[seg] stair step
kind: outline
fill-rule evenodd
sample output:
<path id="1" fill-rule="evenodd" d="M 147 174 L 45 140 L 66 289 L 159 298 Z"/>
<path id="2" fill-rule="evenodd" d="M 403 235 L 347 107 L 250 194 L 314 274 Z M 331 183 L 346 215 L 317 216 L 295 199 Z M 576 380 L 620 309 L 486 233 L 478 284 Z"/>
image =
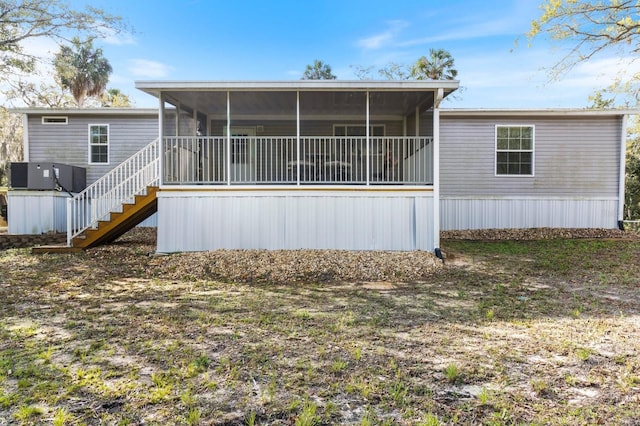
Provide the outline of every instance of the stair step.
<path id="1" fill-rule="evenodd" d="M 157 187 L 147 187 L 147 195 L 136 195 L 134 204 L 128 203 L 122 204 L 121 212 L 112 212 L 107 220 L 98 221 L 98 226 L 93 229 L 87 229 L 83 234 L 85 239 L 74 238 L 72 242 L 73 246 L 82 249 L 112 241 L 141 222 L 152 214 L 157 211 Z"/>

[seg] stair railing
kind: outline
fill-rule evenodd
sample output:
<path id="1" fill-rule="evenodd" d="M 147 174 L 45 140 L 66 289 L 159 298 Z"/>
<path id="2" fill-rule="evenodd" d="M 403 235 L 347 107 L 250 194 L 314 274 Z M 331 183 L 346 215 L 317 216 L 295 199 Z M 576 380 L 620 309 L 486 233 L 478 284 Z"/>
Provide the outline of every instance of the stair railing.
<path id="1" fill-rule="evenodd" d="M 156 139 L 90 185 L 72 198 L 67 199 L 67 246 L 72 246 L 72 240 L 86 230 L 97 226 L 98 221 L 105 219 L 113 212 L 117 211 L 125 203 L 134 201 L 136 195 L 143 193 L 148 186 L 158 186 L 160 176 L 160 141 Z"/>

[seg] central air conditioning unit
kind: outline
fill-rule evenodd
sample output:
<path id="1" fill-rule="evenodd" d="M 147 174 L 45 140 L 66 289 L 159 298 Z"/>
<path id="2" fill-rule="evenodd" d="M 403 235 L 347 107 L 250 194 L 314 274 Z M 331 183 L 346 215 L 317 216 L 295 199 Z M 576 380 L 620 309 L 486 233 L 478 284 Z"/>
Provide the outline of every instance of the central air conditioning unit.
<path id="1" fill-rule="evenodd" d="M 86 188 L 86 169 L 81 167 L 74 166 L 58 163 L 46 162 L 10 163 L 10 188 L 15 189 L 38 190 L 49 190 L 66 191 L 74 193 L 80 192 Z"/>

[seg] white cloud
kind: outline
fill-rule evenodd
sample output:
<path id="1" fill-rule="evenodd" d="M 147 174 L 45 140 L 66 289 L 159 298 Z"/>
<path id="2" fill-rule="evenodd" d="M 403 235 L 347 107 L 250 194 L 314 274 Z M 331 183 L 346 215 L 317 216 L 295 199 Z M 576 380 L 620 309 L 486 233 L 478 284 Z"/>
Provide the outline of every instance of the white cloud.
<path id="1" fill-rule="evenodd" d="M 460 40 L 476 39 L 493 36 L 517 34 L 522 28 L 515 25 L 511 18 L 506 17 L 501 19 L 489 20 L 481 20 L 480 22 L 464 24 L 449 25 L 453 30 L 439 32 L 438 35 L 417 38 L 399 42 L 397 46 L 406 47 L 431 44 L 437 42 Z M 445 26 L 437 28 L 439 29 Z"/>
<path id="2" fill-rule="evenodd" d="M 155 61 L 143 59 L 130 59 L 129 71 L 136 77 L 149 78 L 162 78 L 167 77 L 173 68 L 163 63 Z"/>
<path id="3" fill-rule="evenodd" d="M 387 22 L 387 29 L 380 33 L 369 37 L 358 40 L 356 44 L 360 47 L 369 50 L 379 49 L 388 46 L 392 44 L 401 31 L 409 26 L 408 22 L 400 20 L 395 20 Z"/>

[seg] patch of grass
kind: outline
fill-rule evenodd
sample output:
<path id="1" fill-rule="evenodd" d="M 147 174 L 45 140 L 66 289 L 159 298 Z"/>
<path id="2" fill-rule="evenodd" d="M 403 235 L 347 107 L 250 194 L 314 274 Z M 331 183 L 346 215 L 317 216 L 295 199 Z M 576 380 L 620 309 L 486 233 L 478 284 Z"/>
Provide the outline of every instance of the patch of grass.
<path id="1" fill-rule="evenodd" d="M 21 405 L 14 414 L 14 418 L 22 423 L 26 423 L 31 421 L 41 416 L 44 412 L 42 408 L 34 405 Z"/>
<path id="2" fill-rule="evenodd" d="M 581 361 L 586 362 L 593 353 L 593 350 L 592 350 L 588 348 L 577 348 L 575 353 L 577 358 Z"/>
<path id="3" fill-rule="evenodd" d="M 337 373 L 341 373 L 348 368 L 348 364 L 345 360 L 338 359 L 332 362 L 331 368 L 332 372 Z"/>
<path id="4" fill-rule="evenodd" d="M 52 422 L 54 426 L 63 426 L 67 425 L 72 424 L 74 418 L 72 414 L 70 414 L 68 410 L 64 408 L 60 408 L 55 411 Z"/>
<path id="5" fill-rule="evenodd" d="M 453 363 L 451 363 L 446 366 L 444 370 L 445 377 L 448 382 L 454 384 L 458 383 L 461 379 L 461 372 L 457 364 Z"/>
<path id="6" fill-rule="evenodd" d="M 318 408 L 316 404 L 307 400 L 304 404 L 302 408 L 301 413 L 296 417 L 295 422 L 295 426 L 314 426 L 320 424 L 322 418 L 316 414 Z"/>

